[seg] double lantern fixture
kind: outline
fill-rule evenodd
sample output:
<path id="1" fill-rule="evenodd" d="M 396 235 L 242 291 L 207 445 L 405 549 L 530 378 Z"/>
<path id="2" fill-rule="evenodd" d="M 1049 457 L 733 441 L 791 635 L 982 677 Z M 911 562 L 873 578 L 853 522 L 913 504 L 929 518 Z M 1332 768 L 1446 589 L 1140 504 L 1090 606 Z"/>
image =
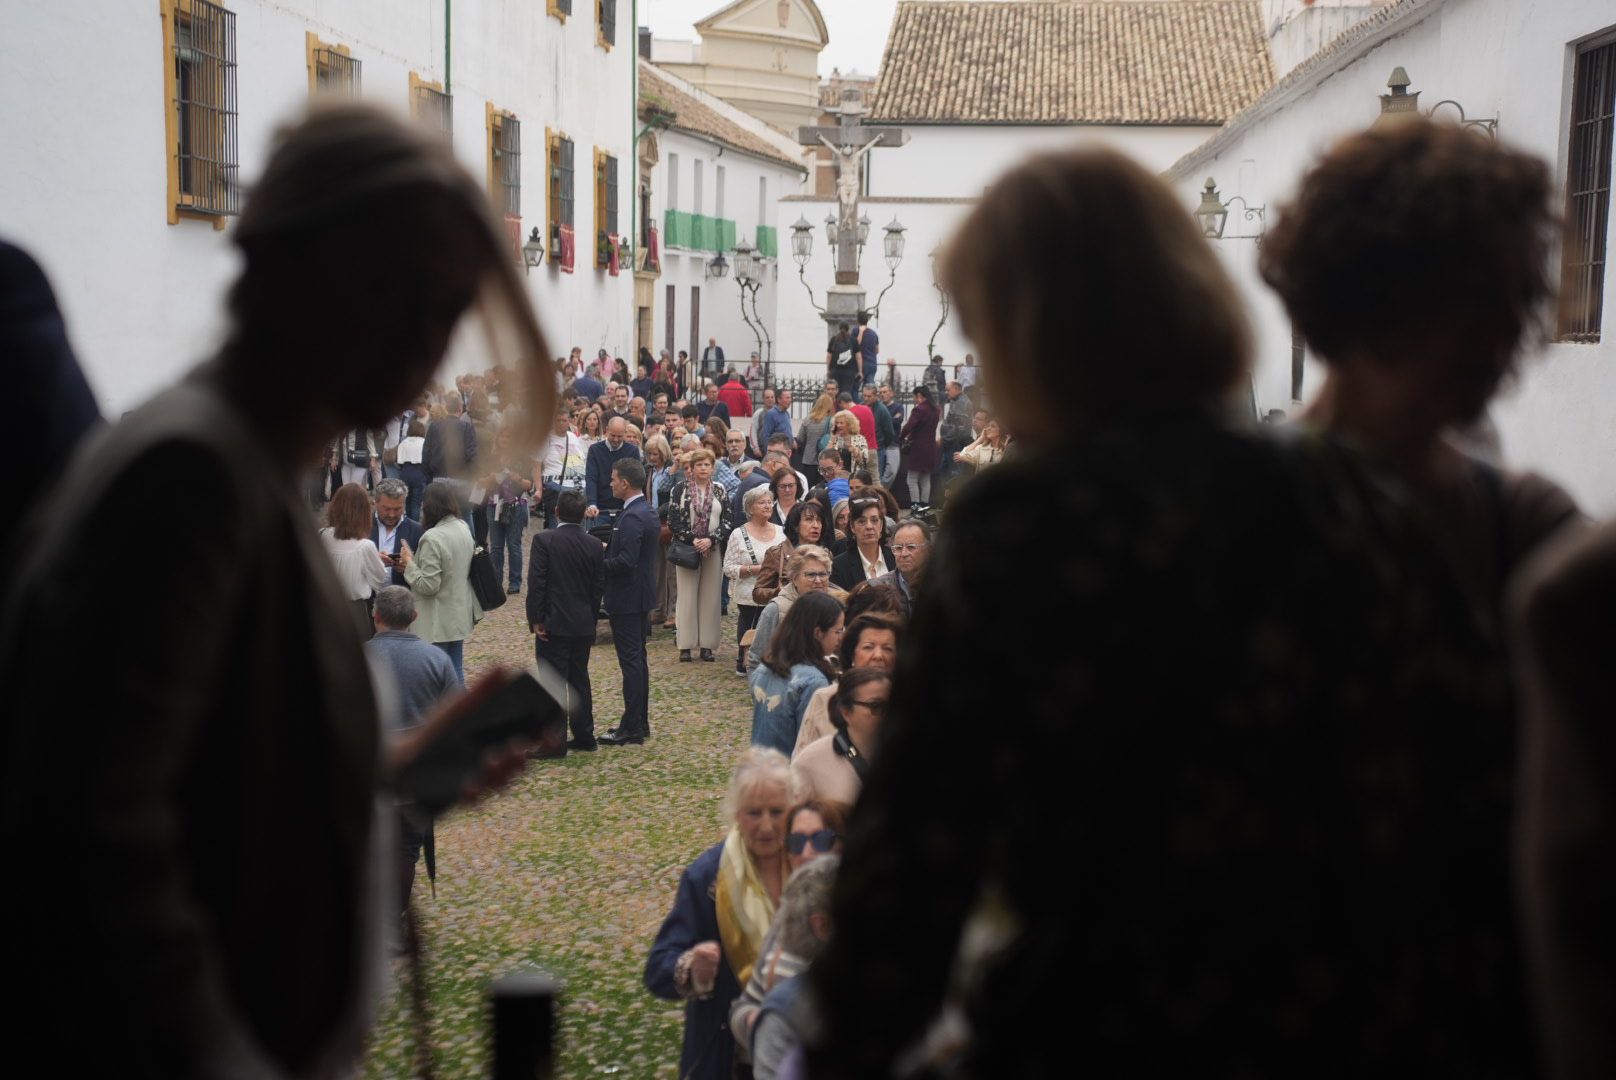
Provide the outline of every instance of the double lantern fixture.
<path id="1" fill-rule="evenodd" d="M 889 281 L 868 310 L 874 316 L 878 316 L 881 300 L 894 283 L 896 271 L 903 260 L 906 228 L 895 218 L 883 228 L 883 258 L 889 270 Z M 824 310 L 813 297 L 813 293 L 805 278 L 806 266 L 812 256 L 814 226 L 803 216 L 792 227 L 791 245 L 793 258 L 799 268 L 799 278 L 817 310 Z M 873 223 L 867 214 L 862 214 L 856 224 L 855 241 L 860 261 Z M 841 240 L 841 227 L 835 215 L 831 212 L 824 221 L 825 237 L 828 246 L 833 252 Z"/>

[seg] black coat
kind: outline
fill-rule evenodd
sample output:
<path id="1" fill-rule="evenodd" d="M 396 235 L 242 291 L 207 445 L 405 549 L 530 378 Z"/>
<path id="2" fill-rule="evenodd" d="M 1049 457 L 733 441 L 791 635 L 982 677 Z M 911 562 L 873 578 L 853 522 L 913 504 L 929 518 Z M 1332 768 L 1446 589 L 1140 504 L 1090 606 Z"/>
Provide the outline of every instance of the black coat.
<path id="1" fill-rule="evenodd" d="M 543 625 L 551 636 L 594 638 L 605 584 L 604 550 L 600 542 L 579 525 L 566 525 L 536 533 L 531 544 L 528 591 L 526 603 L 528 624 Z"/>
<path id="2" fill-rule="evenodd" d="M 612 616 L 648 612 L 655 606 L 660 526 L 657 516 L 644 498 L 637 498 L 619 514 L 605 557 L 605 605 Z"/>
<path id="3" fill-rule="evenodd" d="M 399 525 L 394 534 L 394 540 L 390 550 L 380 553 L 395 557 L 399 554 L 399 546 L 401 541 L 408 544 L 412 552 L 419 549 L 423 530 L 420 522 L 404 516 L 400 521 Z M 381 538 L 381 524 L 374 516 L 370 538 L 380 551 Z M 402 571 L 395 567 L 391 571 L 391 580 L 389 584 L 408 587 Z"/>
<path id="4" fill-rule="evenodd" d="M 845 591 L 850 591 L 865 579 L 860 555 L 855 544 L 849 542 L 847 550 L 835 558 L 831 570 L 831 584 Z M 887 572 L 895 571 L 895 558 L 889 546 L 882 544 L 881 555 Z"/>

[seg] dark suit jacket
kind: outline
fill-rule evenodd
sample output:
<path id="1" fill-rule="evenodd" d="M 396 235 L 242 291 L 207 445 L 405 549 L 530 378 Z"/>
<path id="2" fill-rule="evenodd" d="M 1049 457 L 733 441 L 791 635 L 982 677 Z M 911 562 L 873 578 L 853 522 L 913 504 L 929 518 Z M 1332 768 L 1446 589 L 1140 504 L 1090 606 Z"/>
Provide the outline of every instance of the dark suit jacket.
<path id="1" fill-rule="evenodd" d="M 419 550 L 423 528 L 417 520 L 403 517 L 395 534 L 391 550 L 381 553 L 396 557 L 399 552 L 400 541 L 408 544 L 412 552 Z M 373 517 L 373 525 L 370 538 L 380 551 L 381 537 L 381 523 Z M 391 585 L 407 586 L 402 570 L 395 567 L 391 571 Z"/>
<path id="2" fill-rule="evenodd" d="M 551 636 L 594 638 L 605 584 L 604 553 L 600 542 L 579 525 L 564 524 L 555 529 L 538 531 L 532 540 L 526 605 L 528 623 L 542 625 Z"/>
<path id="3" fill-rule="evenodd" d="M 607 609 L 613 616 L 649 612 L 655 605 L 660 526 L 657 516 L 642 496 L 636 499 L 621 512 L 605 555 L 606 581 L 604 599 Z"/>
<path id="4" fill-rule="evenodd" d="M 849 591 L 865 580 L 861 557 L 856 547 L 850 542 L 847 550 L 835 558 L 831 570 L 831 583 L 844 591 Z M 895 570 L 895 559 L 889 546 L 881 545 L 881 555 L 888 572 Z"/>

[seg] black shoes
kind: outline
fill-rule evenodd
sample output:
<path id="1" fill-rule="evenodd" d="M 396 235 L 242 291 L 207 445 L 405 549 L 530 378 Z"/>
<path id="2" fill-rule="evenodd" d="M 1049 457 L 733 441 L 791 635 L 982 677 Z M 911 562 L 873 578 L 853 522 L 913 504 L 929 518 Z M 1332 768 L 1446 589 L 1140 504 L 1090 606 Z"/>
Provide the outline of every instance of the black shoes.
<path id="1" fill-rule="evenodd" d="M 716 658 L 713 650 L 704 648 L 700 650 L 700 659 L 704 662 L 715 662 Z"/>
<path id="2" fill-rule="evenodd" d="M 640 745 L 645 742 L 645 735 L 620 733 L 617 729 L 613 729 L 598 737 L 598 741 L 602 744 L 610 746 Z"/>
<path id="3" fill-rule="evenodd" d="M 598 742 L 593 739 L 586 742 L 579 739 L 575 738 L 567 741 L 566 746 L 569 751 L 588 752 L 595 752 L 598 748 Z"/>
<path id="4" fill-rule="evenodd" d="M 693 658 L 689 649 L 683 649 L 679 651 L 679 662 L 692 662 Z"/>

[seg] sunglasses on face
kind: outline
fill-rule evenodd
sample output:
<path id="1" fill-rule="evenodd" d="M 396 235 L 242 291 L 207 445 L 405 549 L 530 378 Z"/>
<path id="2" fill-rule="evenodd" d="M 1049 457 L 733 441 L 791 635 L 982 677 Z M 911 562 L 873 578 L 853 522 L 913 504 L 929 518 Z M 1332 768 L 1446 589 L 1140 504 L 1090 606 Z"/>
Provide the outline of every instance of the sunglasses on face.
<path id="1" fill-rule="evenodd" d="M 800 855 L 810 845 L 821 854 L 829 852 L 840 837 L 831 829 L 821 829 L 811 834 L 789 833 L 785 842 L 790 855 Z"/>

